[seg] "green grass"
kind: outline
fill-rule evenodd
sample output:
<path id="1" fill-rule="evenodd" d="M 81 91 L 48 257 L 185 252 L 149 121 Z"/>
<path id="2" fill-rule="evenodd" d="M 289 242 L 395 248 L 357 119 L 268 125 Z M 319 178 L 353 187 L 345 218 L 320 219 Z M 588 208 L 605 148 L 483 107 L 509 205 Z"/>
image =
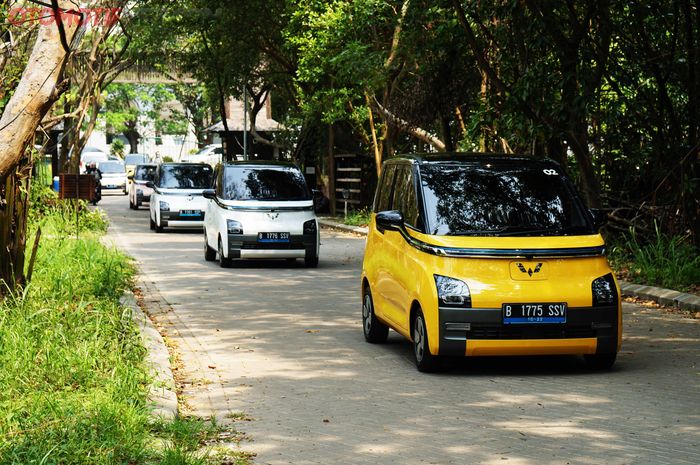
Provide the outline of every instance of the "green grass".
<path id="1" fill-rule="evenodd" d="M 669 236 L 661 232 L 657 226 L 651 238 L 643 239 L 633 230 L 617 239 L 614 243 L 610 257 L 611 264 L 622 278 L 636 283 L 673 289 L 681 291 L 693 290 L 698 291 L 697 287 L 700 282 L 700 251 L 685 236 Z"/>
<path id="2" fill-rule="evenodd" d="M 370 208 L 366 207 L 359 210 L 352 211 L 348 213 L 348 216 L 344 219 L 344 223 L 348 225 L 357 226 L 367 226 L 370 222 L 372 213 Z"/>
<path id="3" fill-rule="evenodd" d="M 75 213 L 67 204 L 52 203 L 51 196 L 43 191 L 41 208 L 34 208 L 31 217 L 32 230 L 42 225 L 43 234 L 32 281 L 26 288 L 0 302 L 0 464 L 35 465 L 90 464 L 178 464 L 189 465 L 221 463 L 205 446 L 206 440 L 220 430 L 211 421 L 177 419 L 171 423 L 153 422 L 147 403 L 148 388 L 151 380 L 145 361 L 146 352 L 129 313 L 119 305 L 118 299 L 130 284 L 135 271 L 128 257 L 116 250 L 105 247 L 99 240 L 107 224 L 102 216 L 83 208 L 80 213 L 82 225 L 80 239 L 75 239 L 70 229 Z M 240 455 L 241 463 L 247 463 L 246 455 Z"/>

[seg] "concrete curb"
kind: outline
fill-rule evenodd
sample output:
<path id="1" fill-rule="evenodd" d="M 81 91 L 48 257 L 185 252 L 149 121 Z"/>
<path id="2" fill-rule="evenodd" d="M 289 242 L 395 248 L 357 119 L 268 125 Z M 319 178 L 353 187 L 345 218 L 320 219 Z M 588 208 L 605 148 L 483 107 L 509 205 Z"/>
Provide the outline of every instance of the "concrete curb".
<path id="1" fill-rule="evenodd" d="M 319 218 L 319 223 L 322 227 L 334 229 L 363 235 L 367 235 L 370 230 L 366 227 L 352 226 L 343 224 L 334 220 L 330 218 Z"/>
<path id="2" fill-rule="evenodd" d="M 150 387 L 149 400 L 153 407 L 152 414 L 166 420 L 171 420 L 175 418 L 178 412 L 178 403 L 175 389 L 176 385 L 170 365 L 170 355 L 161 335 L 148 317 L 138 305 L 135 296 L 131 291 L 127 291 L 119 302 L 126 308 L 130 309 L 132 318 L 138 327 L 144 345 L 147 350 L 147 362 L 152 372 L 153 382 Z"/>
<path id="3" fill-rule="evenodd" d="M 660 305 L 674 307 L 687 311 L 695 313 L 700 312 L 700 297 L 691 294 L 683 293 L 678 291 L 650 286 L 639 285 L 623 281 L 619 281 L 621 291 L 624 296 L 637 297 L 642 299 L 654 301 Z M 368 228 L 351 226 L 340 223 L 331 218 L 326 217 L 318 219 L 322 227 L 351 232 L 363 235 L 368 235 Z"/>
<path id="4" fill-rule="evenodd" d="M 657 287 L 634 284 L 623 281 L 619 281 L 622 294 L 626 296 L 630 296 L 653 301 L 661 305 L 679 308 L 679 309 L 695 313 L 700 312 L 700 297 L 694 295 Z"/>

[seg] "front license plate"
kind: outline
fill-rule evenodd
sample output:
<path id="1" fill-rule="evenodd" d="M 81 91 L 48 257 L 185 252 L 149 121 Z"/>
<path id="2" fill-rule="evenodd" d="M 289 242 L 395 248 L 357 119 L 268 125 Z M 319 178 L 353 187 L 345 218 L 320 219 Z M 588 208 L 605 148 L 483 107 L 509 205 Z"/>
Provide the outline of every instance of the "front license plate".
<path id="1" fill-rule="evenodd" d="M 187 217 L 197 217 L 201 216 L 201 211 L 197 210 L 181 210 L 180 212 L 180 216 Z"/>
<path id="2" fill-rule="evenodd" d="M 286 232 L 266 232 L 258 234 L 258 242 L 275 243 L 288 243 L 290 240 L 290 233 Z"/>
<path id="3" fill-rule="evenodd" d="M 566 323 L 567 303 L 529 303 L 527 304 L 503 304 L 502 308 L 503 320 L 503 324 L 559 324 Z"/>

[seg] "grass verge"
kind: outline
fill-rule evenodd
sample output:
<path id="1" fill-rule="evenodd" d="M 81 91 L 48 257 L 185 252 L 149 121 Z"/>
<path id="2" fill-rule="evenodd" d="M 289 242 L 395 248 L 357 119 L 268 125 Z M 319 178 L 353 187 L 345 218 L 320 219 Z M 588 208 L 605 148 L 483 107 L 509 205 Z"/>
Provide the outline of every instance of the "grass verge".
<path id="1" fill-rule="evenodd" d="M 145 361 L 146 353 L 130 313 L 120 306 L 118 300 L 131 281 L 135 271 L 128 258 L 117 250 L 106 247 L 99 241 L 107 226 L 105 218 L 84 208 L 80 210 L 81 238 L 68 237 L 75 212 L 71 207 L 57 203 L 43 203 L 32 211 L 31 223 L 34 230 L 40 225 L 44 231 L 32 282 L 20 293 L 11 295 L 0 303 L 0 458 L 0 464 L 45 465 L 60 464 L 176 464 L 189 465 L 223 463 L 218 453 L 212 453 L 205 442 L 217 430 L 210 421 L 177 419 L 170 423 L 154 422 L 149 413 L 147 397 L 151 379 Z M 231 453 L 237 464 L 247 463 L 246 455 Z"/>
<path id="2" fill-rule="evenodd" d="M 347 217 L 345 218 L 343 222 L 348 225 L 355 226 L 367 226 L 370 222 L 372 213 L 370 208 L 366 207 L 361 209 L 349 212 Z"/>

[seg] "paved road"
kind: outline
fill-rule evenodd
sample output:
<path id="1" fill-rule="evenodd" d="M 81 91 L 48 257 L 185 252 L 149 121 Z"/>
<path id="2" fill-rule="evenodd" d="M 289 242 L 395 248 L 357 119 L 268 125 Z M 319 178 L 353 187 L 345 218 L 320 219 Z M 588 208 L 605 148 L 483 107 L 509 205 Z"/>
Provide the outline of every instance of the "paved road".
<path id="1" fill-rule="evenodd" d="M 158 323 L 183 352 L 184 373 L 190 383 L 184 395 L 195 413 L 202 415 L 244 413 L 253 419 L 237 425 L 253 439 L 242 447 L 257 453 L 256 463 L 265 464 L 606 464 L 700 464 L 700 322 L 625 303 L 625 345 L 614 371 L 605 374 L 587 373 L 574 357 L 552 358 L 457 360 L 448 371 L 432 375 L 420 374 L 413 367 L 409 344 L 392 332 L 388 345 L 375 346 L 364 343 L 360 324 L 359 273 L 363 249 L 363 239 L 324 231 L 320 268 L 312 270 L 279 263 L 245 263 L 226 270 L 203 260 L 200 233 L 176 233 L 156 234 L 148 230 L 147 211 L 131 212 L 124 197 L 106 197 L 101 204 L 112 220 L 111 231 L 117 242 L 139 261 Z M 158 304 L 158 292 L 171 306 Z"/>

